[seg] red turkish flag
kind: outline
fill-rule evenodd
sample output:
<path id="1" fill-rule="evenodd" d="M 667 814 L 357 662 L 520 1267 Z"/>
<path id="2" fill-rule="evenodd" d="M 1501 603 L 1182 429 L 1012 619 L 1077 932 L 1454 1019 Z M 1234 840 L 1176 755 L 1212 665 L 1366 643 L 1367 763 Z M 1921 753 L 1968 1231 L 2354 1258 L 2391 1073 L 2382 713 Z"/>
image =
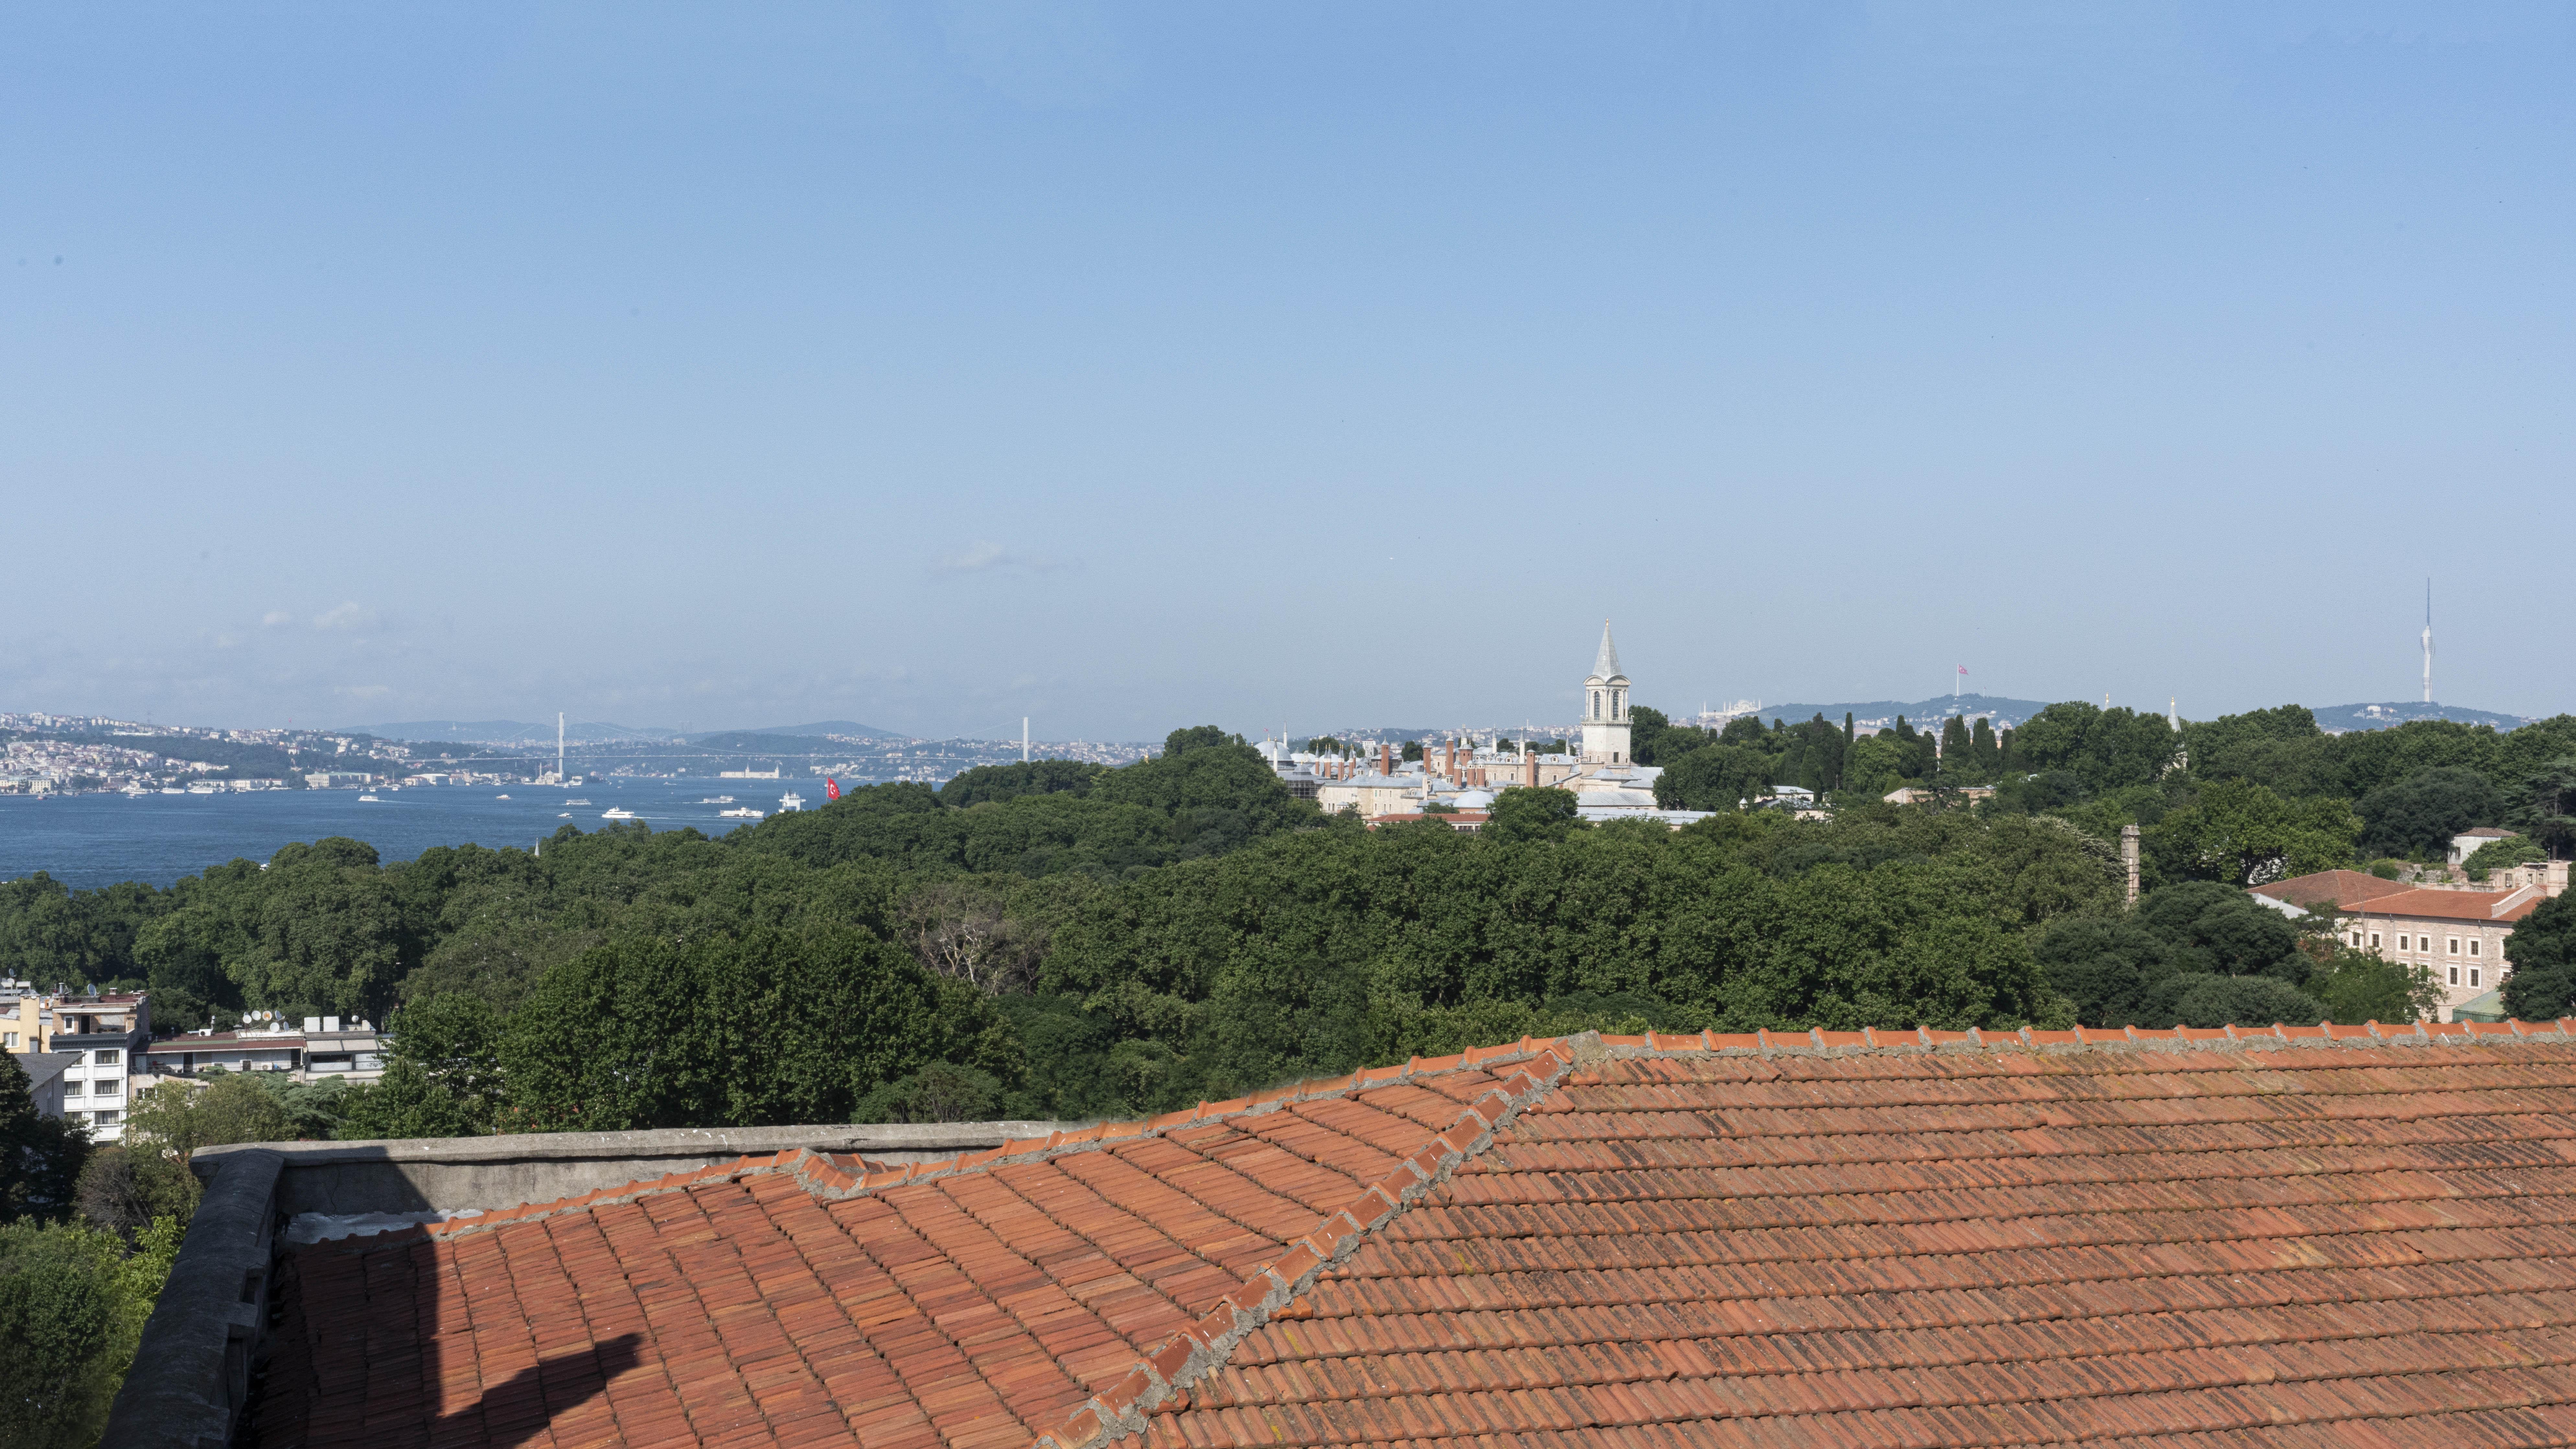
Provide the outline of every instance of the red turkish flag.
<path id="1" fill-rule="evenodd" d="M 836 800 L 840 798 L 840 790 L 835 779 L 827 777 L 827 800 Z"/>

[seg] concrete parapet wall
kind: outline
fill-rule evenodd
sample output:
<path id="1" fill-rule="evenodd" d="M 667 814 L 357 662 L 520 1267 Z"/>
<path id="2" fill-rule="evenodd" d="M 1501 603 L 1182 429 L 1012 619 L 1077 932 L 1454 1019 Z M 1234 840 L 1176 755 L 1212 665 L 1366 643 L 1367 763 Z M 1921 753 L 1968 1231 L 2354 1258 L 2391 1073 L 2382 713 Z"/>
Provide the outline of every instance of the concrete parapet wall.
<path id="1" fill-rule="evenodd" d="M 282 1164 L 281 1154 L 256 1148 L 228 1153 L 199 1204 L 172 1270 L 143 1333 L 138 1354 L 115 1403 L 101 1444 L 119 1449 L 225 1449 L 247 1398 L 253 1359 L 267 1324 L 277 1217 L 272 1203 Z"/>
<path id="2" fill-rule="evenodd" d="M 194 1155 L 192 1167 L 209 1178 L 233 1154 L 263 1150 L 280 1154 L 283 1164 L 275 1208 L 281 1214 L 450 1211 L 467 1208 L 494 1209 L 544 1202 L 753 1155 L 803 1147 L 893 1163 L 930 1160 L 999 1146 L 1003 1141 L 1045 1137 L 1063 1125 L 1052 1122 L 1002 1122 L 518 1134 L 468 1138 L 286 1143 L 205 1148 Z"/>

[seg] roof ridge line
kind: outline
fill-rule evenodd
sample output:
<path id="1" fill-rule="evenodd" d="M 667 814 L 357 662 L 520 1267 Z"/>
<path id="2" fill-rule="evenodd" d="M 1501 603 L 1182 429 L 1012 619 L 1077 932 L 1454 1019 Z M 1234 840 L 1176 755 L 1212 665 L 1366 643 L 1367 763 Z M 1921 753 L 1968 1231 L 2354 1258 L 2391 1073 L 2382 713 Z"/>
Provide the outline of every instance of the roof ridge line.
<path id="1" fill-rule="evenodd" d="M 843 1200 L 915 1182 L 924 1182 L 1009 1163 L 1045 1161 L 1070 1151 L 1096 1151 L 1182 1129 L 1271 1114 L 1304 1102 L 1335 1100 L 1429 1076 L 1524 1063 L 1562 1044 L 1567 1038 L 1526 1038 L 1451 1056 L 1426 1059 L 1416 1055 L 1400 1066 L 1366 1069 L 1345 1076 L 1305 1080 L 1262 1092 L 1139 1119 L 1100 1122 L 1072 1131 L 1053 1131 L 1048 1137 L 1011 1140 L 996 1147 L 874 1172 L 865 1171 L 856 1156 L 796 1148 L 791 1164 L 799 1182 L 820 1199 Z"/>
<path id="2" fill-rule="evenodd" d="M 2576 1017 L 2536 1024 L 2514 1019 L 2498 1022 L 2435 1022 L 2422 1018 L 2407 1024 L 2343 1024 L 2149 1028 L 2076 1027 L 2062 1030 L 2022 1029 L 1990 1032 L 1974 1027 L 1954 1032 L 1922 1026 L 1907 1031 L 1828 1031 L 1818 1027 L 1795 1033 L 1646 1032 L 1640 1035 L 1600 1035 L 1595 1050 L 1602 1055 L 1626 1058 L 1702 1054 L 1780 1055 L 1923 1054 L 1962 1049 L 1986 1054 L 2043 1049 L 2275 1049 L 2294 1046 L 2412 1046 L 2527 1041 L 2576 1042 Z"/>
<path id="3" fill-rule="evenodd" d="M 1196 1322 L 1182 1328 L 1139 1359 L 1125 1377 L 1071 1410 L 1057 1428 L 1037 1436 L 1030 1449 L 1091 1449 L 1145 1430 L 1148 1415 L 1228 1360 L 1239 1343 L 1308 1289 L 1323 1271 L 1348 1258 L 1360 1243 L 1492 1145 L 1497 1131 L 1564 1080 L 1594 1033 L 1522 1043 L 1502 1049 L 1527 1054 L 1520 1069 L 1479 1096 L 1410 1158 L 1292 1244 L 1279 1259 L 1256 1270 Z"/>

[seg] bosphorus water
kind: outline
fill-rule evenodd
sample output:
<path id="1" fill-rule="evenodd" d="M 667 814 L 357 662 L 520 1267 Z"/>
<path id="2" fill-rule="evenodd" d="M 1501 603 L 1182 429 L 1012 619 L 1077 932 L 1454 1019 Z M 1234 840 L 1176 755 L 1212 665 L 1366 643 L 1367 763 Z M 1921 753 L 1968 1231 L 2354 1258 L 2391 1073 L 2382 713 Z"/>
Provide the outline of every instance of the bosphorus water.
<path id="1" fill-rule="evenodd" d="M 357 790 L 288 790 L 198 795 L 81 794 L 52 797 L 0 796 L 0 881 L 42 872 L 73 888 L 93 888 L 133 879 L 161 887 L 238 857 L 264 862 L 286 844 L 344 835 L 373 844 L 385 862 L 411 859 L 432 846 L 469 844 L 526 849 L 566 824 L 591 832 L 607 825 L 603 811 L 624 808 L 656 832 L 689 827 L 714 836 L 749 822 L 720 816 L 725 808 L 746 807 L 775 814 L 782 792 L 797 791 L 812 809 L 825 801 L 822 780 L 608 779 L 591 780 L 579 786 L 446 786 L 377 790 L 378 802 L 363 802 Z M 735 796 L 736 807 L 701 802 L 722 794 Z"/>

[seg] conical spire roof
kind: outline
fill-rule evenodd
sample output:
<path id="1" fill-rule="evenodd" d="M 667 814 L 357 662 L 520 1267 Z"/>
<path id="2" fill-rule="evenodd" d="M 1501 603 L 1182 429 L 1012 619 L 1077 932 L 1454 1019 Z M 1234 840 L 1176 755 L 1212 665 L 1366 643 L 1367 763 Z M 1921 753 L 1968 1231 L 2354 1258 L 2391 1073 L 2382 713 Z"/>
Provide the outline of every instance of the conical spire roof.
<path id="1" fill-rule="evenodd" d="M 1604 629 L 1591 678 L 1605 680 L 1624 677 L 1610 628 L 1609 621 L 1605 620 Z"/>

